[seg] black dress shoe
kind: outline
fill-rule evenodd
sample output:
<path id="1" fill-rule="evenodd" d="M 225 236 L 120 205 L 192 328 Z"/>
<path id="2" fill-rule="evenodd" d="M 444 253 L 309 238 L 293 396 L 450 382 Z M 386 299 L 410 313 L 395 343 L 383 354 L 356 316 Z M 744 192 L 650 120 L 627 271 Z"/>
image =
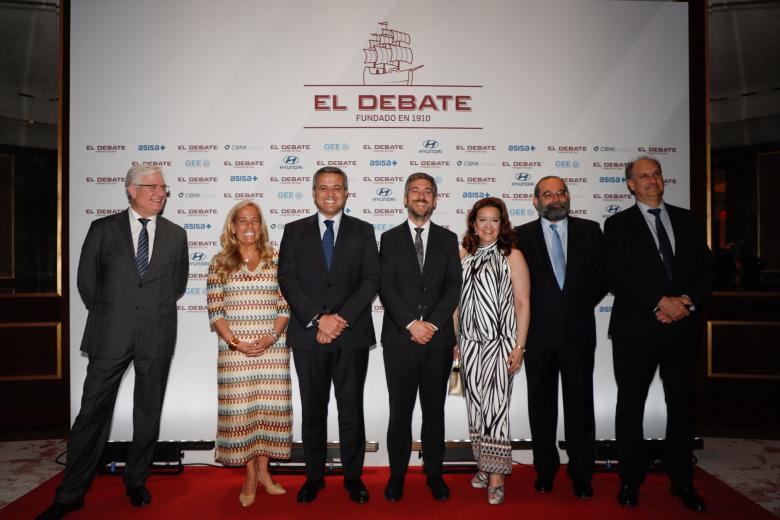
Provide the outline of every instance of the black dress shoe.
<path id="1" fill-rule="evenodd" d="M 311 480 L 307 479 L 299 491 L 297 497 L 297 501 L 301 503 L 308 503 L 315 500 L 319 491 L 325 487 L 325 483 L 323 479 L 315 480 Z"/>
<path id="2" fill-rule="evenodd" d="M 626 484 L 621 486 L 617 498 L 618 503 L 622 505 L 631 507 L 639 505 L 638 494 L 638 487 L 630 484 Z"/>
<path id="3" fill-rule="evenodd" d="M 404 482 L 403 478 L 391 477 L 384 491 L 385 498 L 391 502 L 395 502 L 399 501 L 402 497 L 403 493 Z"/>
<path id="4" fill-rule="evenodd" d="M 705 512 L 707 509 L 706 504 L 702 498 L 698 495 L 693 487 L 683 487 L 681 488 L 672 488 L 672 494 L 678 497 L 682 500 L 684 506 L 696 512 Z"/>
<path id="5" fill-rule="evenodd" d="M 139 507 L 143 507 L 147 505 L 151 502 L 151 495 L 147 489 L 143 486 L 131 486 L 126 489 L 126 495 L 130 497 L 130 501 L 133 506 Z"/>
<path id="6" fill-rule="evenodd" d="M 354 479 L 344 480 L 344 487 L 348 490 L 350 499 L 357 503 L 366 503 L 369 499 L 369 494 L 366 487 L 360 478 Z"/>
<path id="7" fill-rule="evenodd" d="M 83 498 L 75 502 L 67 503 L 54 502 L 48 509 L 36 517 L 36 520 L 56 520 L 62 518 L 69 513 L 82 508 L 84 504 Z"/>
<path id="8" fill-rule="evenodd" d="M 426 479 L 426 483 L 431 490 L 432 495 L 436 500 L 443 501 L 447 501 L 450 496 L 450 491 L 448 487 L 444 481 L 441 476 L 428 476 Z"/>
<path id="9" fill-rule="evenodd" d="M 553 480 L 550 478 L 544 478 L 540 477 L 535 480 L 534 487 L 538 492 L 548 493 L 553 491 Z"/>
<path id="10" fill-rule="evenodd" d="M 592 486 L 590 482 L 582 481 L 573 481 L 573 492 L 576 497 L 583 499 L 589 499 L 593 497 L 593 490 Z"/>

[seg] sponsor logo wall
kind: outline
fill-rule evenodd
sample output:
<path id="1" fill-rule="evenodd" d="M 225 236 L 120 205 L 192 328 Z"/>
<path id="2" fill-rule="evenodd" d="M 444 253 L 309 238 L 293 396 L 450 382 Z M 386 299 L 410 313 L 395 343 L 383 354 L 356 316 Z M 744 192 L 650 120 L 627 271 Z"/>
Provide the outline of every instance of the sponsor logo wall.
<path id="1" fill-rule="evenodd" d="M 349 173 L 350 193 L 346 212 L 374 224 L 377 236 L 404 221 L 403 192 L 405 178 L 414 171 L 425 171 L 437 179 L 439 195 L 434 221 L 462 235 L 468 210 L 481 197 L 496 196 L 506 201 L 514 226 L 537 218 L 531 199 L 535 183 L 546 174 L 565 178 L 572 194 L 572 214 L 600 222 L 634 203 L 622 180 L 626 160 L 641 154 L 653 154 L 663 162 L 669 203 L 688 206 L 688 122 L 685 6 L 587 1 L 491 1 L 495 9 L 459 5 L 457 14 L 446 0 L 419 3 L 398 1 L 390 12 L 378 3 L 346 2 L 336 8 L 316 1 L 274 2 L 184 8 L 183 0 L 146 7 L 94 0 L 73 5 L 72 77 L 70 263 L 74 274 L 81 243 L 92 220 L 125 209 L 124 174 L 132 164 L 161 165 L 171 192 L 164 215 L 188 230 L 191 275 L 185 296 L 179 302 L 179 337 L 165 404 L 161 438 L 214 439 L 216 427 L 216 337 L 208 328 L 205 291 L 208 261 L 220 248 L 218 240 L 227 210 L 240 200 L 253 199 L 262 207 L 273 245 L 278 248 L 286 223 L 312 214 L 311 175 L 322 166 L 337 166 Z M 605 334 L 612 300 L 608 296 L 596 309 L 599 333 L 595 379 L 598 438 L 612 437 L 615 396 L 610 343 Z M 366 393 L 367 437 L 384 443 L 387 420 L 387 395 L 380 351 L 372 351 Z M 87 314 L 71 280 L 72 409 L 77 412 L 86 359 L 76 353 Z M 511 416 L 513 437 L 529 438 L 524 373 L 516 377 Z M 131 383 L 123 384 L 111 438 L 130 439 Z M 653 386 L 647 409 L 648 436 L 664 434 L 663 399 L 659 385 Z M 447 438 L 467 438 L 465 406 L 461 398 L 449 398 Z M 294 379 L 295 438 L 300 439 L 300 404 Z M 156 35 L 169 32 L 168 23 L 183 15 L 187 20 L 163 42 Z M 664 89 L 650 89 L 641 77 L 664 77 Z M 367 456 L 367 465 L 387 464 L 386 452 Z M 337 39 L 312 38 L 323 26 L 340 35 Z M 378 298 L 372 309 L 379 334 L 383 309 Z M 332 403 L 329 438 L 337 439 L 336 410 Z M 142 16 L 149 22 L 130 30 L 126 18 Z M 213 29 L 225 36 L 205 44 L 201 36 Z M 145 57 L 138 63 L 117 58 L 131 53 Z M 101 16 L 103 29 L 88 24 L 91 16 Z M 419 409 L 415 416 L 415 436 L 419 435 Z M 296 24 L 277 24 L 274 20 L 295 20 Z"/>

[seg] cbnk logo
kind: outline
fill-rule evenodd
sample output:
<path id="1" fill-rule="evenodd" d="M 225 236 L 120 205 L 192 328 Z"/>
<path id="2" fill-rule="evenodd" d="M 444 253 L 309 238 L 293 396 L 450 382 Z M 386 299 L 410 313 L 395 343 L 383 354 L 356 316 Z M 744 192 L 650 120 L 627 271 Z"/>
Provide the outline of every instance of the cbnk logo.
<path id="1" fill-rule="evenodd" d="M 606 212 L 609 214 L 615 214 L 621 211 L 621 207 L 618 205 L 612 204 L 606 206 Z"/>
<path id="2" fill-rule="evenodd" d="M 435 140 L 431 139 L 430 139 L 423 141 L 422 145 L 422 147 L 430 150 L 434 149 L 437 149 L 439 146 L 439 142 Z"/>
<path id="3" fill-rule="evenodd" d="M 192 261 L 201 261 L 205 259 L 205 253 L 201 252 L 196 252 L 191 254 L 191 257 L 190 257 Z"/>
<path id="4" fill-rule="evenodd" d="M 531 174 L 527 172 L 517 172 L 514 177 L 516 181 L 521 182 L 526 182 L 530 180 L 531 178 Z"/>
<path id="5" fill-rule="evenodd" d="M 282 160 L 284 164 L 291 165 L 297 165 L 299 162 L 299 156 L 289 155 L 285 156 Z"/>
<path id="6" fill-rule="evenodd" d="M 392 189 L 385 187 L 381 188 L 376 189 L 376 195 L 380 197 L 389 197 L 393 194 Z"/>

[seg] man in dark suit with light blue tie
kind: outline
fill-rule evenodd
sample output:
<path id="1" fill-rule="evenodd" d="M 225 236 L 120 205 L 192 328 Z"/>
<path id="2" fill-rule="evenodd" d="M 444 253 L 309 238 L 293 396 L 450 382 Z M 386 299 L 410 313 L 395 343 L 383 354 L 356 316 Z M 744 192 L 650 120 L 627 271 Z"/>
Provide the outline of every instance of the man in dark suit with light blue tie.
<path id="1" fill-rule="evenodd" d="M 341 459 L 344 471 L 344 485 L 353 501 L 360 503 L 368 502 L 369 494 L 361 479 L 365 448 L 365 431 L 363 407 L 363 393 L 368 363 L 369 349 L 376 341 L 371 312 L 371 304 L 378 291 L 380 268 L 373 225 L 343 213 L 348 194 L 348 178 L 340 168 L 324 167 L 314 173 L 312 191 L 317 214 L 286 224 L 280 247 L 278 275 L 280 287 L 291 309 L 291 317 L 288 327 L 288 345 L 292 348 L 299 384 L 302 408 L 302 436 L 306 469 L 306 480 L 296 499 L 304 503 L 313 501 L 325 484 L 324 478 L 326 454 L 328 401 L 332 382 L 337 402 Z"/>
<path id="2" fill-rule="evenodd" d="M 556 445 L 558 410 L 558 379 L 562 385 L 566 450 L 569 458 L 567 472 L 572 482 L 574 495 L 584 499 L 592 497 L 591 477 L 593 472 L 595 426 L 593 396 L 593 376 L 596 341 L 594 306 L 605 296 L 606 288 L 603 267 L 603 238 L 599 225 L 592 221 L 570 216 L 570 193 L 563 179 L 556 176 L 546 176 L 535 185 L 533 203 L 541 218 L 516 228 L 517 243 L 527 262 L 531 277 L 531 313 L 525 357 L 529 408 L 529 421 L 532 435 L 534 464 L 537 475 L 535 487 L 540 492 L 552 492 L 554 477 L 561 465 Z"/>
<path id="3" fill-rule="evenodd" d="M 685 506 L 695 511 L 706 511 L 706 504 L 693 488 L 693 469 L 695 356 L 699 345 L 700 319 L 703 302 L 710 290 L 713 276 L 712 257 L 703 236 L 703 226 L 698 225 L 690 211 L 663 202 L 664 180 L 660 163 L 652 157 L 642 156 L 626 165 L 626 185 L 636 198 L 636 205 L 609 218 L 605 223 L 605 263 L 608 281 L 614 298 L 609 330 L 612 339 L 614 372 L 618 388 L 615 424 L 621 486 L 617 499 L 621 505 L 636 506 L 639 502 L 639 488 L 644 481 L 647 459 L 643 452 L 643 426 L 644 408 L 649 388 L 658 367 L 663 385 L 667 410 L 664 463 L 670 478 L 672 493 L 680 498 Z"/>
<path id="4" fill-rule="evenodd" d="M 89 357 L 80 411 L 70 432 L 64 477 L 56 492 L 54 504 L 38 518 L 47 519 L 59 518 L 83 505 L 85 495 L 98 468 L 103 447 L 108 439 L 114 406 L 122 377 L 131 362 L 134 366 L 135 377 L 133 419 L 133 441 L 126 460 L 124 479 L 127 494 L 133 506 L 145 506 L 151 502 L 151 495 L 145 486 L 160 425 L 160 417 L 177 330 L 177 300 L 185 293 L 189 264 L 186 231 L 161 216 L 168 194 L 161 168 L 136 165 L 128 171 L 125 184 L 130 209 L 93 221 L 84 242 L 78 266 L 77 286 L 89 312 L 81 346 Z"/>
<path id="5" fill-rule="evenodd" d="M 385 311 L 382 332 L 383 353 L 390 407 L 387 441 L 391 475 L 385 490 L 385 498 L 393 503 L 401 499 L 412 445 L 411 421 L 418 392 L 422 411 L 422 448 L 427 484 L 434 498 L 443 502 L 449 498 L 450 491 L 442 477 L 445 427 L 444 415 L 447 381 L 451 369 L 455 342 L 453 313 L 458 303 L 462 282 L 462 271 L 459 259 L 457 235 L 429 220 L 436 206 L 437 188 L 435 179 L 420 171 L 409 176 L 405 185 L 404 202 L 409 220 L 382 234 L 380 247 L 381 269 L 380 295 Z"/>

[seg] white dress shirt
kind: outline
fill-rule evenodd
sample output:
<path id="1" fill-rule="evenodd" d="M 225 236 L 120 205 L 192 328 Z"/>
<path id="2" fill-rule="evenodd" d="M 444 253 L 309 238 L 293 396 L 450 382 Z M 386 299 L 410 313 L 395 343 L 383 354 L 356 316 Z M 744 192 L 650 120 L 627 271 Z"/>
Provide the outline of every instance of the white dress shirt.
<path id="1" fill-rule="evenodd" d="M 329 218 L 324 216 L 321 212 L 318 211 L 318 219 L 321 241 L 327 228 L 324 221 L 327 220 L 331 220 L 335 223 L 333 224 L 334 240 L 334 247 L 337 239 L 341 218 L 343 214 L 343 210 L 334 216 Z"/>
<path id="2" fill-rule="evenodd" d="M 548 257 L 552 263 L 552 251 L 553 232 L 549 225 L 553 224 L 557 224 L 557 232 L 560 238 L 563 250 L 565 260 L 567 261 L 568 257 L 567 251 L 568 249 L 567 245 L 568 229 L 568 218 L 565 218 L 557 222 L 552 222 L 542 217 L 541 221 L 546 248 L 548 253 Z"/>
<path id="3" fill-rule="evenodd" d="M 638 201 L 636 203 L 640 210 L 650 230 L 660 254 L 660 250 L 659 241 L 656 230 L 655 216 L 647 211 L 652 208 L 651 207 Z M 668 212 L 663 202 L 658 206 L 661 210 L 660 216 L 661 222 L 666 231 L 670 241 L 673 253 L 676 253 L 674 233 Z"/>
<path id="4" fill-rule="evenodd" d="M 139 236 L 143 227 L 141 223 L 138 220 L 141 216 L 134 211 L 132 207 L 130 207 L 128 212 L 129 216 L 132 240 L 133 240 L 134 254 L 137 254 Z M 149 216 L 149 221 L 146 226 L 149 241 L 148 246 L 148 259 L 151 263 L 156 227 L 156 223 L 157 215 Z"/>

